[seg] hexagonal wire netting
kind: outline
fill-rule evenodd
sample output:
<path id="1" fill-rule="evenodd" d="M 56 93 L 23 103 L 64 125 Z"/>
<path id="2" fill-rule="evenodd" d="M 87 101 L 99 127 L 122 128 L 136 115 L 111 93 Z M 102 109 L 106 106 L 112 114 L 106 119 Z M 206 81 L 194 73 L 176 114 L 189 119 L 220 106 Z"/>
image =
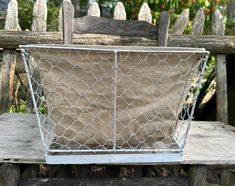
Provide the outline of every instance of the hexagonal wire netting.
<path id="1" fill-rule="evenodd" d="M 31 92 L 44 146 L 49 153 L 111 153 L 127 153 L 140 152 L 144 153 L 182 152 L 190 122 L 192 118 L 201 80 L 209 53 L 203 49 L 187 48 L 134 47 L 114 46 L 79 46 L 73 45 L 69 46 L 57 45 L 27 45 L 21 47 Z"/>

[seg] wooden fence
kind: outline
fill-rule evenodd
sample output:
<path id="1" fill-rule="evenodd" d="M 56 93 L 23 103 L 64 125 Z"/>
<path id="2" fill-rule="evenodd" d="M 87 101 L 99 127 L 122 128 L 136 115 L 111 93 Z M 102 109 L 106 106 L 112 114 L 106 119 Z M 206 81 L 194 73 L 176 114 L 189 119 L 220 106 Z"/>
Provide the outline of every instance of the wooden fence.
<path id="1" fill-rule="evenodd" d="M 9 104 L 13 98 L 14 94 L 14 77 L 16 65 L 16 50 L 20 44 L 49 43 L 63 43 L 62 26 L 62 10 L 60 10 L 59 21 L 59 32 L 46 32 L 47 20 L 47 7 L 46 0 L 37 0 L 34 5 L 33 10 L 33 19 L 31 31 L 21 31 L 18 21 L 18 5 L 17 0 L 10 0 L 6 17 L 5 30 L 0 32 L 0 47 L 3 48 L 3 56 L 1 65 L 0 96 L 1 113 L 7 112 L 9 108 Z M 202 36 L 205 18 L 203 8 L 200 8 L 197 13 L 194 19 L 191 35 L 182 35 L 189 22 L 189 9 L 185 9 L 180 15 L 175 23 L 169 30 L 168 46 L 201 47 L 205 48 L 216 54 L 217 66 L 217 94 L 219 99 L 217 101 L 217 112 L 218 120 L 227 123 L 228 114 L 227 113 L 227 95 L 226 72 L 225 53 L 235 53 L 235 37 L 229 36 L 224 36 L 224 27 L 223 18 L 219 10 L 216 10 L 214 16 L 212 30 L 213 35 Z M 80 34 L 74 34 L 73 41 L 76 44 L 107 44 L 130 45 L 150 45 L 152 46 L 157 44 L 156 35 L 153 27 L 151 32 L 147 32 L 145 37 L 111 36 L 95 34 L 88 34 L 84 33 Z M 152 23 L 151 11 L 147 3 L 143 3 L 138 14 L 138 20 Z M 125 8 L 121 2 L 118 2 L 114 9 L 113 19 L 126 20 L 126 15 Z M 100 16 L 100 10 L 97 3 L 92 3 L 89 7 L 87 13 L 90 16 Z M 64 0 L 65 3 L 72 7 L 71 0 Z M 72 10 L 71 15 L 75 14 Z"/>

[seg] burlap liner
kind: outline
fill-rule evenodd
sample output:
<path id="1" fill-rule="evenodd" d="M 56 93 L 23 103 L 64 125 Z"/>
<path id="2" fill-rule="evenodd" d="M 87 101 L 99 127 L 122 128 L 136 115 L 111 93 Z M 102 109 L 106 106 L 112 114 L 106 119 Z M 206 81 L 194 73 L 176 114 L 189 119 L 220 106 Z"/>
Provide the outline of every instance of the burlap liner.
<path id="1" fill-rule="evenodd" d="M 51 133 L 55 136 L 53 139 L 54 143 L 72 148 L 96 149 L 97 148 L 112 148 L 114 138 L 118 148 L 132 148 L 155 147 L 155 145 L 165 143 L 169 145 L 174 143 L 173 139 L 173 135 L 178 119 L 178 115 L 182 108 L 185 99 L 194 73 L 193 69 L 198 61 L 198 54 L 178 53 L 179 54 L 156 53 L 119 52 L 117 55 L 117 72 L 115 80 L 115 56 L 113 52 L 88 51 L 84 51 L 53 49 L 30 49 L 29 52 L 34 58 L 34 70 L 37 69 L 41 77 L 41 82 L 46 100 L 47 109 Z M 116 121 L 114 121 L 114 108 L 116 103 Z M 116 128 L 113 126 L 116 122 Z"/>

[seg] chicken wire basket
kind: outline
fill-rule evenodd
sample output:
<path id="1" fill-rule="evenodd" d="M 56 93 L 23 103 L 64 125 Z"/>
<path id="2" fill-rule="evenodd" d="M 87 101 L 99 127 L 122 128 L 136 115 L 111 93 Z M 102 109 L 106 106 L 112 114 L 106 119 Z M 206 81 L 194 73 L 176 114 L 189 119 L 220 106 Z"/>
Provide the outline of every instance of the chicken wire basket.
<path id="1" fill-rule="evenodd" d="M 42 45 L 26 45 L 21 47 L 26 71 L 43 144 L 45 148 L 47 163 L 54 164 L 62 163 L 67 164 L 103 163 L 119 164 L 169 162 L 183 161 L 183 151 L 187 135 L 192 118 L 201 80 L 209 53 L 205 49 L 191 48 L 185 48 L 126 46 Z"/>

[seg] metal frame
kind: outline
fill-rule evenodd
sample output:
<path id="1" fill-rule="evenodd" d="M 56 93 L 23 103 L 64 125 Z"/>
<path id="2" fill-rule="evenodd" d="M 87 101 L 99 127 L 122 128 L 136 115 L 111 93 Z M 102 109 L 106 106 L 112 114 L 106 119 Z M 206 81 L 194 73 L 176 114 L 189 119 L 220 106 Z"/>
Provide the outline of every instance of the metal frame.
<path id="1" fill-rule="evenodd" d="M 46 162 L 49 164 L 103 164 L 151 164 L 165 162 L 178 162 L 183 161 L 183 153 L 182 149 L 185 144 L 185 140 L 183 140 L 183 143 L 178 144 L 180 148 L 168 150 L 164 149 L 157 150 L 151 149 L 134 149 L 120 150 L 116 149 L 116 142 L 114 137 L 113 149 L 107 150 L 52 150 L 48 148 L 43 137 L 43 129 L 40 123 L 41 123 L 40 115 L 36 108 L 36 114 L 43 144 L 46 150 Z M 32 95 L 33 104 L 37 109 L 37 105 L 35 100 L 33 88 L 30 79 L 29 71 L 25 54 L 25 50 L 28 48 L 41 48 L 56 49 L 79 50 L 88 50 L 101 51 L 105 51 L 114 52 L 115 56 L 114 67 L 117 68 L 117 52 L 141 52 L 156 53 L 156 52 L 173 54 L 178 52 L 200 54 L 206 56 L 203 62 L 203 64 L 198 82 L 199 83 L 201 82 L 202 76 L 206 65 L 205 61 L 207 60 L 209 53 L 203 49 L 188 48 L 154 47 L 112 46 L 92 46 L 60 45 L 26 45 L 24 46 L 20 46 L 29 83 L 30 92 Z M 194 99 L 192 107 L 192 111 L 189 118 L 188 123 L 186 130 L 186 135 L 187 135 L 192 117 L 194 109 L 196 103 L 196 99 Z M 116 85 L 117 69 L 114 72 L 114 91 L 116 94 Z M 114 116 L 116 119 L 116 103 L 114 100 Z M 116 120 L 114 118 L 114 134 L 115 132 L 115 124 Z M 196 97 L 199 93 L 199 88 L 197 88 Z"/>

